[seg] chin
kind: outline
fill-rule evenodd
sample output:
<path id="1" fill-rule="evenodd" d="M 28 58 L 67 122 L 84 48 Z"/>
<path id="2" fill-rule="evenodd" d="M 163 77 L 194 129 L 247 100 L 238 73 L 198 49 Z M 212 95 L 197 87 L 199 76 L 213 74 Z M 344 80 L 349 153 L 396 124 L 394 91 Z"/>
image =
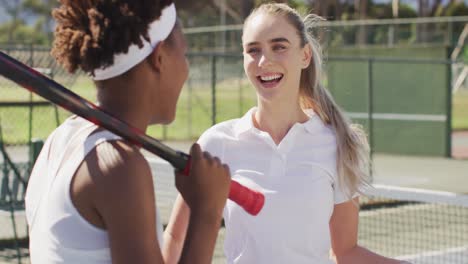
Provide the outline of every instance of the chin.
<path id="1" fill-rule="evenodd" d="M 174 120 L 174 118 L 170 118 L 172 119 L 167 119 L 163 120 L 160 122 L 158 123 L 164 125 L 168 125 L 172 123 Z"/>
<path id="2" fill-rule="evenodd" d="M 170 113 L 172 114 L 168 114 L 160 116 L 153 118 L 151 123 L 153 124 L 157 124 L 168 125 L 172 123 L 175 119 L 175 112 Z"/>
<path id="3" fill-rule="evenodd" d="M 151 123 L 154 124 L 158 124 L 167 125 L 171 123 L 175 120 L 176 112 L 176 104 L 171 104 L 170 101 L 165 104 L 158 105 L 157 107 L 153 108 L 153 114 L 151 118 Z"/>
<path id="4" fill-rule="evenodd" d="M 257 96 L 258 96 L 264 100 L 268 101 L 279 100 L 281 99 L 281 94 L 277 91 L 270 90 L 270 91 L 261 90 L 257 90 Z"/>

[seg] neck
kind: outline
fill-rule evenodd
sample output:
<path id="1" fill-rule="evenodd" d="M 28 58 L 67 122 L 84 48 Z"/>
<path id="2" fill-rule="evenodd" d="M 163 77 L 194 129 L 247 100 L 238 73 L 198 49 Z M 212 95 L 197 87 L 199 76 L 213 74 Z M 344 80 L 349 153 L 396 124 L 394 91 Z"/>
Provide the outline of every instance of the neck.
<path id="1" fill-rule="evenodd" d="M 254 124 L 257 128 L 270 134 L 274 142 L 277 144 L 284 138 L 292 126 L 296 123 L 305 123 L 309 118 L 300 107 L 298 100 L 294 103 L 288 103 L 284 101 L 275 103 L 259 102 L 258 108 L 253 117 Z"/>
<path id="2" fill-rule="evenodd" d="M 99 106 L 108 113 L 143 132 L 147 129 L 151 118 L 150 107 L 151 105 L 149 100 L 144 99 L 149 97 L 144 95 L 145 93 L 145 85 L 138 85 L 127 78 L 123 77 L 118 77 L 109 80 L 103 81 L 98 84 L 98 93 L 97 97 Z"/>

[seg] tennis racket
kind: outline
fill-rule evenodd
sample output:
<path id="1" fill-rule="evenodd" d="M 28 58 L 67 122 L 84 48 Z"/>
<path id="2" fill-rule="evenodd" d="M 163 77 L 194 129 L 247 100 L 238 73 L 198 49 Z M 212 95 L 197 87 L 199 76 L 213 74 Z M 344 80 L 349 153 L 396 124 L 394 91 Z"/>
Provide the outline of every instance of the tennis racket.
<path id="1" fill-rule="evenodd" d="M 185 175 L 189 175 L 190 169 L 190 156 L 182 152 L 173 149 L 167 146 L 156 139 L 145 134 L 145 133 L 104 111 L 94 104 L 85 99 L 56 82 L 15 59 L 0 51 L 0 74 L 12 81 L 34 93 L 97 125 L 106 129 L 128 141 L 143 148 L 167 161 L 174 167 L 180 171 Z M 230 187 L 229 198 L 245 209 L 250 214 L 255 215 L 259 213 L 264 203 L 264 195 L 261 193 L 243 186 L 232 179 Z"/>

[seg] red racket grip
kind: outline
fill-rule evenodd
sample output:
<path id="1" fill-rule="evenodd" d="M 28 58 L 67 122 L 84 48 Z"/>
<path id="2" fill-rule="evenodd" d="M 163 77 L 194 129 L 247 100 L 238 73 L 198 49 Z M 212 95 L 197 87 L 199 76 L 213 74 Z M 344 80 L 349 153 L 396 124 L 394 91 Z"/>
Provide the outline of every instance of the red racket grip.
<path id="1" fill-rule="evenodd" d="M 231 180 L 230 189 L 229 193 L 228 198 L 240 206 L 247 212 L 252 215 L 257 215 L 261 210 L 264 204 L 265 199 L 263 194 L 257 191 L 248 188 L 244 186 L 233 180 Z M 187 176 L 188 176 L 190 172 L 191 163 L 191 159 L 189 156 L 186 165 L 182 173 Z"/>
<path id="2" fill-rule="evenodd" d="M 229 195 L 229 199 L 235 202 L 243 208 L 247 212 L 252 215 L 257 215 L 263 207 L 265 199 L 263 194 L 257 191 L 248 188 L 233 180 L 231 180 L 230 190 Z"/>

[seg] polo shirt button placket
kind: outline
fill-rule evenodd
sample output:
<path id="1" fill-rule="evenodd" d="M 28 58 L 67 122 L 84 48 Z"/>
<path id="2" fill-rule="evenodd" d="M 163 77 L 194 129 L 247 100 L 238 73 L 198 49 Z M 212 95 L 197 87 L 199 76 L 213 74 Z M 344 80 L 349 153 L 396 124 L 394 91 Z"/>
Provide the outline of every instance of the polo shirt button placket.
<path id="1" fill-rule="evenodd" d="M 282 153 L 281 152 L 280 156 L 284 163 L 286 160 L 286 156 L 287 158 L 286 154 Z"/>
<path id="2" fill-rule="evenodd" d="M 277 160 L 276 169 L 276 174 L 278 178 L 280 178 L 284 177 L 286 170 L 286 154 L 281 152 L 280 150 L 276 150 L 276 155 L 275 155 Z"/>
<path id="3" fill-rule="evenodd" d="M 280 153 L 275 149 L 272 154 L 271 158 L 270 167 L 270 174 L 269 172 L 270 184 L 274 185 L 282 176 L 283 169 L 284 167 L 284 163 Z"/>
<path id="4" fill-rule="evenodd" d="M 286 173 L 286 167 L 287 155 L 285 153 L 281 153 L 280 155 L 282 162 L 282 172 L 281 177 L 284 177 Z"/>

